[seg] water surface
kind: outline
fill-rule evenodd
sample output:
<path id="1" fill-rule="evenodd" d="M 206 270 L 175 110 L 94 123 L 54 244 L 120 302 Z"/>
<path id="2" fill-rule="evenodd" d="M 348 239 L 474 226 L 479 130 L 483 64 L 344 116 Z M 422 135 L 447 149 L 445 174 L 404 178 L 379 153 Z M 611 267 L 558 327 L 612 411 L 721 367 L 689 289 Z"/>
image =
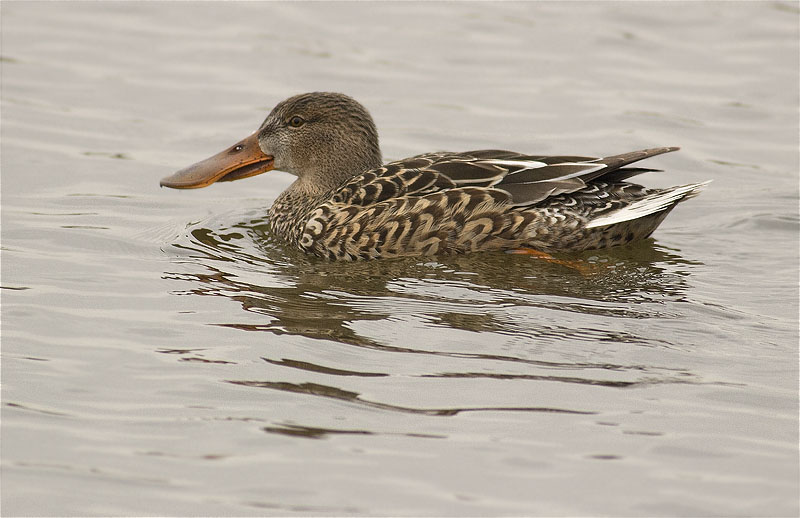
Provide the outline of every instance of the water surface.
<path id="1" fill-rule="evenodd" d="M 797 516 L 798 510 L 798 14 L 796 3 L 387 3 L 375 4 L 199 3 L 3 3 L 2 10 L 2 506 L 5 515 L 440 515 Z M 497 253 L 345 264 L 323 262 L 294 252 L 268 233 L 265 209 L 293 179 L 282 172 L 190 192 L 158 190 L 158 179 L 253 132 L 272 105 L 292 94 L 315 90 L 343 91 L 365 103 L 376 119 L 386 160 L 438 149 L 506 148 L 535 153 L 602 155 L 664 145 L 682 145 L 682 151 L 651 160 L 666 171 L 641 178 L 652 187 L 715 180 L 705 193 L 675 209 L 652 239 L 625 247 L 567 257 L 587 266 L 581 271 L 527 257 Z"/>

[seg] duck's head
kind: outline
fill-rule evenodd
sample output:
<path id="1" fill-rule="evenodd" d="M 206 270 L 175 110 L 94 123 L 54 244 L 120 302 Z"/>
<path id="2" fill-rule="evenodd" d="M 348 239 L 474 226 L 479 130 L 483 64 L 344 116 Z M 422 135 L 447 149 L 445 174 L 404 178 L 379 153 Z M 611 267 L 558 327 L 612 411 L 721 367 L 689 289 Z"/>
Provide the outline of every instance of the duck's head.
<path id="1" fill-rule="evenodd" d="M 310 192 L 321 192 L 334 188 L 350 177 L 381 165 L 382 161 L 375 124 L 366 109 L 353 99 L 343 94 L 316 92 L 294 96 L 278 104 L 255 133 L 217 154 L 177 172 L 161 180 L 161 186 L 182 189 L 205 187 L 219 181 L 233 181 L 257 175 L 275 168 L 298 176 L 299 187 Z"/>

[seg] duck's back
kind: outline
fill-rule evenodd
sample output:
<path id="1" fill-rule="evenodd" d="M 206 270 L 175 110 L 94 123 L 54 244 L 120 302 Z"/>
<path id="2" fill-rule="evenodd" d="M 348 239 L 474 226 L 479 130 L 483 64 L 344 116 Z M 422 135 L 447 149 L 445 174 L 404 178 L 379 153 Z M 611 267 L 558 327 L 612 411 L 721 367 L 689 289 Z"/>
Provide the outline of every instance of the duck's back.
<path id="1" fill-rule="evenodd" d="M 499 150 L 485 150 L 461 153 L 431 153 L 394 162 L 355 177 L 333 192 L 328 199 L 309 210 L 296 228 L 295 241 L 307 252 L 327 258 L 344 260 L 508 249 L 528 247 L 543 251 L 573 251 L 614 246 L 648 237 L 677 203 L 696 194 L 704 183 L 664 189 L 648 189 L 624 181 L 632 176 L 652 169 L 624 167 L 634 162 L 678 148 L 657 148 L 603 158 L 568 156 L 534 156 Z"/>

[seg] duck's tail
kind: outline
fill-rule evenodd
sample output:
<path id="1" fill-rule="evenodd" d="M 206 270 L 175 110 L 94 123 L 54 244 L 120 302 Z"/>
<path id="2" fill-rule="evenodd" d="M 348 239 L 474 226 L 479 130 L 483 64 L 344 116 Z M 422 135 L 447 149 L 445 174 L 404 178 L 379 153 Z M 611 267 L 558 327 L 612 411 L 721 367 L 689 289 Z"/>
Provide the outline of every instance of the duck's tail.
<path id="1" fill-rule="evenodd" d="M 703 182 L 673 187 L 657 191 L 627 205 L 593 219 L 587 224 L 585 228 L 593 228 L 611 225 L 641 218 L 664 211 L 670 211 L 677 203 L 698 195 L 704 187 L 712 181 Z"/>

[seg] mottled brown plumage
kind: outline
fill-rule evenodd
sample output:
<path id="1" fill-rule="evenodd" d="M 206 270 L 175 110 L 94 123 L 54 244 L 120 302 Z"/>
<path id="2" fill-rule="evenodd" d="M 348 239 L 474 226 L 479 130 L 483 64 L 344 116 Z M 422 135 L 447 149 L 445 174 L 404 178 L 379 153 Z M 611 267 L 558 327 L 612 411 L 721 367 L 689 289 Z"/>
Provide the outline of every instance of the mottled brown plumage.
<path id="1" fill-rule="evenodd" d="M 679 149 L 672 147 L 656 148 L 603 158 L 568 156 L 534 156 L 499 150 L 485 150 L 457 153 L 430 153 L 382 165 L 377 132 L 369 113 L 357 102 L 343 94 L 313 93 L 295 96 L 277 105 L 254 135 L 212 158 L 184 170 L 162 181 L 162 185 L 185 188 L 247 177 L 276 167 L 299 177 L 269 209 L 270 223 L 276 234 L 308 253 L 331 259 L 349 260 L 416 255 L 446 254 L 528 247 L 543 251 L 575 251 L 616 246 L 649 236 L 677 203 L 697 194 L 705 184 L 694 184 L 664 189 L 649 189 L 624 181 L 632 176 L 652 169 L 625 167 L 642 159 Z"/>

